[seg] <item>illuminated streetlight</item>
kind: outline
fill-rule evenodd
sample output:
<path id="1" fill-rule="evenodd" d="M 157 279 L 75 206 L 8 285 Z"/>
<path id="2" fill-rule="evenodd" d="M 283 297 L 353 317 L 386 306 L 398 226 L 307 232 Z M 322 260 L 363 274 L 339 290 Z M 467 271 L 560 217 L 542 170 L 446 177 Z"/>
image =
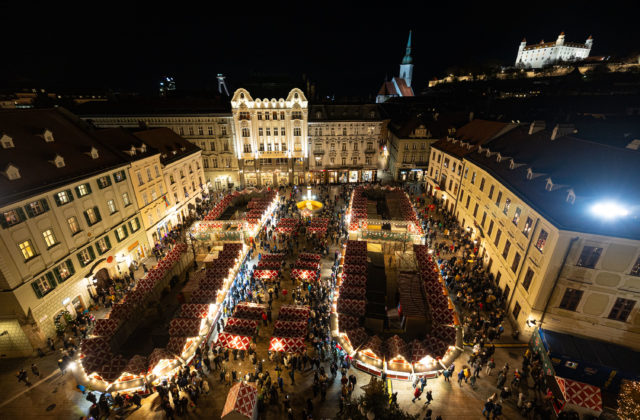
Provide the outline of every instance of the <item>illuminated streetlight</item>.
<path id="1" fill-rule="evenodd" d="M 628 215 L 629 211 L 617 203 L 609 201 L 597 203 L 591 207 L 591 211 L 594 215 L 599 216 L 606 219 L 613 219 L 619 217 L 623 217 Z"/>

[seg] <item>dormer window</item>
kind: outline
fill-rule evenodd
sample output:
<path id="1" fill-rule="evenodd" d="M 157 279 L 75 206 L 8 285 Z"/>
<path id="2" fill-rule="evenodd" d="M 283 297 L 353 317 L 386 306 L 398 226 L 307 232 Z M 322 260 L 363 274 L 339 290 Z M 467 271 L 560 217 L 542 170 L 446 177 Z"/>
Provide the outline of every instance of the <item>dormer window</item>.
<path id="1" fill-rule="evenodd" d="M 136 149 L 134 145 L 132 145 L 129 150 L 127 150 L 124 152 L 131 156 L 135 156 L 136 154 Z"/>
<path id="2" fill-rule="evenodd" d="M 53 164 L 58 168 L 61 168 L 65 167 L 65 162 L 63 157 L 57 154 L 53 160 Z"/>
<path id="3" fill-rule="evenodd" d="M 488 148 L 486 152 L 486 156 L 488 159 L 491 155 L 491 152 Z"/>
<path id="4" fill-rule="evenodd" d="M 93 159 L 98 159 L 99 155 L 99 154 L 98 150 L 94 147 L 92 147 L 89 153 L 90 157 Z"/>
<path id="5" fill-rule="evenodd" d="M 501 154 L 499 152 L 496 157 L 496 161 L 499 163 L 501 162 L 502 158 Z"/>
<path id="6" fill-rule="evenodd" d="M 515 164 L 513 159 L 511 159 L 509 165 L 509 169 L 512 170 L 515 168 Z"/>
<path id="7" fill-rule="evenodd" d="M 9 136 L 3 133 L 0 139 L 0 145 L 1 143 L 3 149 L 9 149 L 14 147 L 13 139 Z"/>
<path id="8" fill-rule="evenodd" d="M 146 145 L 145 143 L 141 143 L 143 144 L 137 149 L 141 152 L 139 153 L 145 153 L 147 149 L 146 150 Z"/>
<path id="9" fill-rule="evenodd" d="M 574 204 L 576 199 L 575 192 L 571 189 L 569 189 L 567 194 L 566 201 L 571 204 Z"/>
<path id="10" fill-rule="evenodd" d="M 552 178 L 548 178 L 545 186 L 545 190 L 548 191 L 552 191 L 553 187 L 553 183 L 551 179 Z"/>
<path id="11" fill-rule="evenodd" d="M 21 176 L 18 168 L 12 164 L 8 164 L 6 168 L 4 173 L 6 177 L 10 180 L 16 180 L 21 178 Z"/>
<path id="12" fill-rule="evenodd" d="M 532 180 L 533 178 L 533 172 L 531 168 L 528 168 L 527 171 L 526 179 L 528 180 Z"/>
<path id="13" fill-rule="evenodd" d="M 47 143 L 52 142 L 55 140 L 51 131 L 47 129 L 46 128 L 42 134 L 42 136 Z"/>

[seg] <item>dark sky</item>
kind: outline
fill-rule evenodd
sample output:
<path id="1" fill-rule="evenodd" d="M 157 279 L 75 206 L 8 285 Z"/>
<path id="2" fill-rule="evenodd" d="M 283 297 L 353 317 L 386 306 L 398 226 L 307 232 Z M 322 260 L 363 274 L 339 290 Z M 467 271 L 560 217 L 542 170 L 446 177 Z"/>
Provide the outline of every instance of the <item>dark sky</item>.
<path id="1" fill-rule="evenodd" d="M 2 60 L 0 64 L 0 85 L 45 86 L 52 88 L 119 88 L 141 90 L 153 87 L 162 74 L 174 75 L 179 88 L 198 89 L 212 84 L 216 73 L 224 73 L 233 87 L 255 74 L 283 74 L 295 77 L 307 73 L 322 92 L 349 95 L 375 93 L 386 75 L 397 75 L 409 29 L 413 29 L 414 88 L 418 89 L 450 67 L 483 64 L 489 61 L 512 65 L 520 41 L 524 35 L 530 42 L 554 40 L 560 31 L 565 31 L 567 41 L 583 42 L 590 33 L 594 38 L 593 55 L 627 55 L 640 49 L 635 10 L 629 8 L 633 2 L 559 2 L 554 3 L 513 1 L 502 5 L 490 1 L 450 2 L 437 6 L 432 2 L 391 2 L 359 8 L 342 6 L 324 10 L 298 8 L 284 9 L 287 17 L 258 14 L 248 2 L 244 10 L 228 11 L 177 2 L 168 7 L 159 3 L 142 6 L 132 0 L 118 7 L 115 3 L 85 2 L 68 10 L 60 8 L 67 2 L 48 2 L 36 5 L 17 0 L 0 6 L 3 25 Z M 298 2 L 317 6 L 319 2 Z M 202 4 L 216 5 L 215 1 Z M 253 15 L 244 14 L 248 9 Z"/>

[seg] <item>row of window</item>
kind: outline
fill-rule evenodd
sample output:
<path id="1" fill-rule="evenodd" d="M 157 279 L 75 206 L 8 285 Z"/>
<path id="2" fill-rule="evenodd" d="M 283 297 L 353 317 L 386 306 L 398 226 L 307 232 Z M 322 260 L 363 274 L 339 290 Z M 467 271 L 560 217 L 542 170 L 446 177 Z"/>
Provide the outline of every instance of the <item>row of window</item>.
<path id="1" fill-rule="evenodd" d="M 426 150 L 426 143 L 422 142 L 420 144 L 420 149 L 422 150 Z M 416 150 L 418 149 L 417 145 L 418 146 L 416 142 L 413 142 L 412 145 L 411 150 Z M 404 143 L 404 151 L 406 151 L 410 150 L 409 145 L 408 143 Z"/>
<path id="2" fill-rule="evenodd" d="M 185 134 L 184 127 L 178 127 L 174 131 L 183 137 Z M 227 127 L 223 125 L 220 127 L 221 131 L 220 136 L 227 136 Z M 188 136 L 195 136 L 194 126 L 190 126 L 188 129 Z M 214 130 L 212 126 L 208 126 L 207 129 L 207 133 L 210 137 L 214 135 Z M 199 136 L 204 136 L 204 127 L 200 126 L 197 127 Z"/>
<path id="3" fill-rule="evenodd" d="M 636 302 L 635 300 L 621 298 L 617 298 L 607 317 L 609 319 L 624 322 L 626 322 L 631 312 L 635 306 Z M 576 311 L 579 304 L 583 296 L 584 291 L 576 289 L 567 288 L 561 300 L 559 307 L 566 310 Z"/>
<path id="4" fill-rule="evenodd" d="M 151 168 L 147 168 L 146 171 L 147 178 L 147 182 L 151 182 L 154 178 L 157 178 L 161 176 L 160 171 L 158 165 L 154 165 L 155 175 L 155 177 L 152 176 Z M 140 186 L 144 185 L 145 181 L 143 179 L 143 175 L 140 170 L 136 172 L 138 173 L 136 173 L 139 185 Z"/>
<path id="5" fill-rule="evenodd" d="M 322 166 L 322 160 L 320 157 L 316 157 L 315 161 L 316 163 L 316 167 Z M 358 165 L 359 163 L 359 158 L 357 157 L 352 157 L 352 164 L 354 165 Z M 365 164 L 368 165 L 372 165 L 372 161 L 371 157 L 365 157 Z M 341 161 L 341 165 L 346 167 L 347 163 L 347 158 L 342 156 Z M 330 157 L 329 161 L 331 165 L 335 165 L 335 159 L 334 157 Z"/>
<path id="6" fill-rule="evenodd" d="M 250 137 L 250 129 L 247 127 L 243 127 L 241 131 L 242 135 L 242 137 Z M 296 136 L 301 136 L 301 128 L 299 127 L 294 127 L 293 130 L 293 135 Z M 281 126 L 280 133 L 281 137 L 286 135 L 285 128 Z M 262 128 L 259 128 L 258 131 L 259 136 L 262 136 Z M 279 135 L 276 132 L 277 128 L 274 128 L 274 135 Z M 271 135 L 268 132 L 267 135 Z"/>
<path id="7" fill-rule="evenodd" d="M 271 129 L 272 128 L 268 127 L 263 130 L 263 128 L 259 126 L 258 131 L 258 136 L 263 137 L 266 132 L 266 136 L 271 136 Z M 285 136 L 285 129 L 283 126 L 280 131 L 279 131 L 278 127 L 273 127 L 273 136 L 278 136 L 280 132 L 281 134 L 279 135 Z M 294 131 L 295 133 L 295 128 Z"/>
<path id="8" fill-rule="evenodd" d="M 314 131 L 314 135 L 317 136 L 323 136 L 323 129 L 320 127 L 315 127 Z M 365 133 L 371 135 L 375 132 L 375 127 L 367 127 L 367 133 Z M 348 135 L 347 128 L 343 126 L 342 130 L 342 134 L 343 136 L 347 136 Z M 329 133 L 325 134 L 327 135 L 335 136 L 335 129 L 331 127 L 330 131 L 330 135 Z M 355 133 L 352 134 L 359 135 L 358 130 L 356 126 Z"/>
<path id="9" fill-rule="evenodd" d="M 41 298 L 53 290 L 57 285 L 61 284 L 75 273 L 75 268 L 72 259 L 68 259 L 55 267 L 32 282 L 32 287 L 37 297 Z M 96 259 L 96 255 L 103 255 L 113 248 L 108 234 L 97 240 L 94 246 L 88 246 L 78 252 L 77 256 L 78 262 L 81 267 L 85 267 L 91 263 Z M 114 232 L 117 242 L 121 242 L 129 236 L 129 232 L 134 233 L 140 229 L 140 224 L 137 217 L 120 226 Z M 32 249 L 28 252 L 34 252 L 29 242 L 24 249 Z M 42 233 L 45 235 L 47 231 Z"/>
<path id="10" fill-rule="evenodd" d="M 209 151 L 217 151 L 216 141 L 210 141 L 209 143 L 210 147 Z M 224 141 L 222 142 L 223 150 L 221 151 L 228 152 L 229 150 L 229 143 L 228 141 Z M 203 140 L 199 146 L 204 150 L 207 150 L 206 146 L 207 142 L 204 141 Z"/>
<path id="11" fill-rule="evenodd" d="M 209 162 L 210 162 L 208 157 L 203 157 L 203 165 L 205 169 L 212 168 L 218 168 L 219 166 L 218 162 L 218 158 L 216 157 L 211 158 L 211 167 Z M 232 162 L 231 158 L 221 158 L 221 161 L 222 167 L 226 168 L 230 168 Z"/>

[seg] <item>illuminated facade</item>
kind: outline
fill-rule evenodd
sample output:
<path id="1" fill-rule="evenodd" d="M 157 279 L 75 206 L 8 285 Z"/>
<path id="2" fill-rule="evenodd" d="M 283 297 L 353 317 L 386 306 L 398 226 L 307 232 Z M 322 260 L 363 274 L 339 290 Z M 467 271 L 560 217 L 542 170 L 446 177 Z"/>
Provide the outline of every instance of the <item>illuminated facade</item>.
<path id="1" fill-rule="evenodd" d="M 312 105 L 309 123 L 310 146 L 309 155 L 309 183 L 330 183 L 371 182 L 377 180 L 377 171 L 387 166 L 381 149 L 386 130 L 386 121 L 381 117 L 379 109 L 375 104 L 349 105 L 328 105 Z"/>
<path id="2" fill-rule="evenodd" d="M 75 318 L 76 313 L 88 307 L 95 292 L 95 283 L 127 271 L 131 261 L 144 258 L 146 239 L 126 159 L 96 141 L 79 120 L 62 110 L 22 110 L 0 112 L 0 136 L 2 140 L 2 166 L 4 170 L 0 182 L 3 193 L 1 201 L 0 260 L 0 331 L 7 332 L 0 340 L 0 353 L 8 357 L 31 356 L 35 348 L 45 347 L 46 338 L 56 336 L 56 323 L 65 324 L 65 315 Z M 51 157 L 38 162 L 32 151 L 36 149 Z"/>
<path id="3" fill-rule="evenodd" d="M 638 172 L 636 152 L 604 146 L 545 130 L 532 130 L 528 127 L 517 127 L 467 154 L 464 158 L 460 195 L 452 210 L 462 227 L 471 233 L 479 254 L 506 296 L 508 314 L 522 333 L 529 334 L 536 327 L 609 341 L 638 349 L 640 345 L 640 230 L 635 219 L 640 195 L 633 179 Z M 623 197 L 622 209 L 615 214 L 613 204 L 599 205 L 600 200 L 607 200 L 613 190 L 617 197 Z M 608 177 L 599 176 L 605 170 Z"/>
<path id="4" fill-rule="evenodd" d="M 139 110 L 129 113 L 123 113 L 117 110 L 106 112 L 89 112 L 83 115 L 83 119 L 90 121 L 98 127 L 106 128 L 117 127 L 133 128 L 148 127 L 166 127 L 202 149 L 202 165 L 205 179 L 209 187 L 214 190 L 222 190 L 232 187 L 239 186 L 238 160 L 234 145 L 235 145 L 231 114 L 222 108 L 214 112 L 208 111 L 206 105 L 202 111 L 186 110 L 180 113 L 164 111 L 159 107 L 156 113 L 146 112 Z"/>
<path id="5" fill-rule="evenodd" d="M 593 38 L 589 36 L 585 43 L 565 42 L 565 35 L 563 31 L 554 42 L 546 42 L 542 41 L 538 44 L 527 45 L 524 38 L 520 44 L 515 62 L 516 67 L 527 68 L 540 68 L 560 62 L 570 62 L 581 61 L 587 58 L 593 45 Z"/>
<path id="6" fill-rule="evenodd" d="M 308 102 L 303 92 L 297 88 L 289 90 L 286 98 L 254 99 L 246 89 L 239 89 L 235 91 L 231 102 L 235 140 L 235 148 L 237 155 L 240 179 L 240 184 L 244 186 L 269 186 L 293 184 L 300 185 L 305 184 L 308 158 Z"/>

